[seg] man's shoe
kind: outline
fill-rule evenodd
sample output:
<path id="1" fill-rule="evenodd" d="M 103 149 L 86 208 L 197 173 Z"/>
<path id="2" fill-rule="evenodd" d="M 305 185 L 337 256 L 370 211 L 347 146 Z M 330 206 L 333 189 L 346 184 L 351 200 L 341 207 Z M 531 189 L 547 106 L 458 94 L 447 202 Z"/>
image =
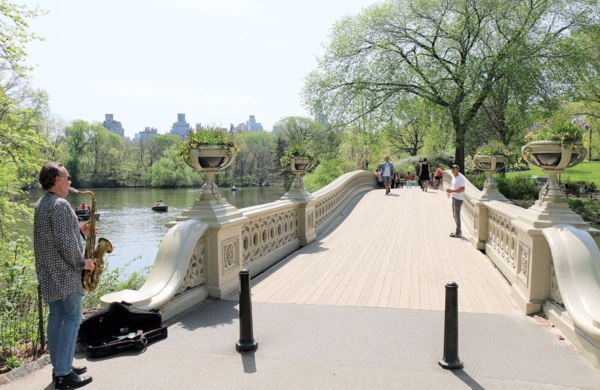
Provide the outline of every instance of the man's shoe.
<path id="1" fill-rule="evenodd" d="M 452 233 L 451 232 L 450 237 L 455 238 L 461 238 L 462 236 L 462 234 L 460 233 Z"/>
<path id="2" fill-rule="evenodd" d="M 55 377 L 54 383 L 55 389 L 73 389 L 82 387 L 92 382 L 92 377 L 88 376 L 80 376 L 72 372 L 68 375 L 64 376 L 59 376 Z"/>
<path id="3" fill-rule="evenodd" d="M 81 375 L 87 371 L 87 367 L 86 366 L 82 366 L 76 367 L 73 366 L 71 367 L 73 372 L 78 375 Z M 53 373 L 52 373 L 52 378 L 53 382 L 55 378 L 55 374 Z"/>

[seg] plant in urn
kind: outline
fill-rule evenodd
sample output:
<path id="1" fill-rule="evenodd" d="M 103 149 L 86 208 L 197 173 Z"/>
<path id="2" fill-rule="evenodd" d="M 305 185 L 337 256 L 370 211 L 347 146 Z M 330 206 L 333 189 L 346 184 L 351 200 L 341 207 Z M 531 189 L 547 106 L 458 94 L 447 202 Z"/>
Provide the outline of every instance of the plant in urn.
<path id="1" fill-rule="evenodd" d="M 182 157 L 185 163 L 205 176 L 205 182 L 201 190 L 199 200 L 190 208 L 182 213 L 181 217 L 177 217 L 178 221 L 193 217 L 197 217 L 209 220 L 220 219 L 217 215 L 224 216 L 234 210 L 238 210 L 226 202 L 226 198 L 221 198 L 218 186 L 214 181 L 214 176 L 219 172 L 229 167 L 234 161 L 239 150 L 235 141 L 233 134 L 229 134 L 225 129 L 213 128 L 202 128 L 188 133 L 188 138 L 179 145 L 178 156 Z"/>
<path id="2" fill-rule="evenodd" d="M 549 177 L 548 181 L 541 190 L 535 206 L 542 207 L 552 203 L 566 203 L 566 199 L 557 182 L 557 175 L 561 173 L 566 169 L 575 166 L 584 160 L 587 151 L 582 142 L 583 128 L 574 123 L 554 124 L 548 121 L 532 128 L 525 138 L 527 143 L 522 149 L 521 153 L 524 159 L 529 163 L 542 169 Z"/>
<path id="3" fill-rule="evenodd" d="M 478 148 L 473 159 L 474 164 L 480 169 L 487 173 L 487 177 L 484 186 L 482 200 L 492 200 L 507 201 L 505 197 L 498 191 L 496 182 L 493 175 L 496 171 L 504 168 L 507 164 L 512 162 L 513 157 L 510 151 L 500 142 L 496 141 L 492 141 Z"/>
<path id="4" fill-rule="evenodd" d="M 289 168 L 296 176 L 291 188 L 284 196 L 283 198 L 292 198 L 296 199 L 309 200 L 310 196 L 305 189 L 301 179 L 301 175 L 313 168 L 316 164 L 316 158 L 313 152 L 301 145 L 300 143 L 294 142 L 285 151 L 283 157 L 281 157 L 280 162 L 283 172 Z"/>

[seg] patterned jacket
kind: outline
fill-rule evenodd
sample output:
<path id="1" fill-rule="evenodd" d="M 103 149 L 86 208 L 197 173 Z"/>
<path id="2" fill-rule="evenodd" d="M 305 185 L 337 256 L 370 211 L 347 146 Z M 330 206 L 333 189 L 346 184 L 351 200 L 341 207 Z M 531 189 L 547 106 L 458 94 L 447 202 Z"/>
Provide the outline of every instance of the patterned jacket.
<path id="1" fill-rule="evenodd" d="M 73 210 L 68 202 L 56 194 L 49 192 L 39 199 L 35 206 L 34 221 L 34 246 L 36 271 L 44 300 L 48 303 L 64 299 L 73 292 L 84 295 L 81 278 L 82 271 L 85 264 L 78 220 Z"/>

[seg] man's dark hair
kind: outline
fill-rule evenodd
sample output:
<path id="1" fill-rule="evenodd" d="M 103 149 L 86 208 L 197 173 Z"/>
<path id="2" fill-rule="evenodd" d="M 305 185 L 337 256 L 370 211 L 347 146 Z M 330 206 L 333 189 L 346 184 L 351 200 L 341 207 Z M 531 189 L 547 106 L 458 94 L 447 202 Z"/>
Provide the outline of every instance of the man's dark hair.
<path id="1" fill-rule="evenodd" d="M 63 167 L 63 164 L 56 162 L 49 162 L 44 165 L 41 170 L 39 176 L 39 181 L 43 189 L 47 190 L 51 188 L 55 185 L 55 178 L 60 176 L 60 168 Z"/>

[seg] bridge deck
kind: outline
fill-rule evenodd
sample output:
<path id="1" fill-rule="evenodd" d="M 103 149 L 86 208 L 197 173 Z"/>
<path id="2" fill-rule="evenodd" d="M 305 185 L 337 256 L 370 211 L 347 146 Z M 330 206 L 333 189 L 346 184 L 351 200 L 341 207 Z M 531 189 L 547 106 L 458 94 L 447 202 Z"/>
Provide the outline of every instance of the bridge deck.
<path id="1" fill-rule="evenodd" d="M 298 251 L 254 280 L 253 301 L 262 302 L 400 308 L 428 310 L 444 310 L 444 285 L 450 280 L 459 284 L 459 310 L 463 312 L 515 314 L 518 309 L 510 294 L 509 284 L 488 258 L 472 246 L 467 237 L 460 239 L 448 237 L 455 227 L 451 212 L 451 203 L 444 192 L 431 190 L 426 193 L 417 188 L 407 189 L 392 189 L 392 195 L 385 196 L 383 190 L 371 191 L 358 201 L 354 209 L 335 229 Z"/>

